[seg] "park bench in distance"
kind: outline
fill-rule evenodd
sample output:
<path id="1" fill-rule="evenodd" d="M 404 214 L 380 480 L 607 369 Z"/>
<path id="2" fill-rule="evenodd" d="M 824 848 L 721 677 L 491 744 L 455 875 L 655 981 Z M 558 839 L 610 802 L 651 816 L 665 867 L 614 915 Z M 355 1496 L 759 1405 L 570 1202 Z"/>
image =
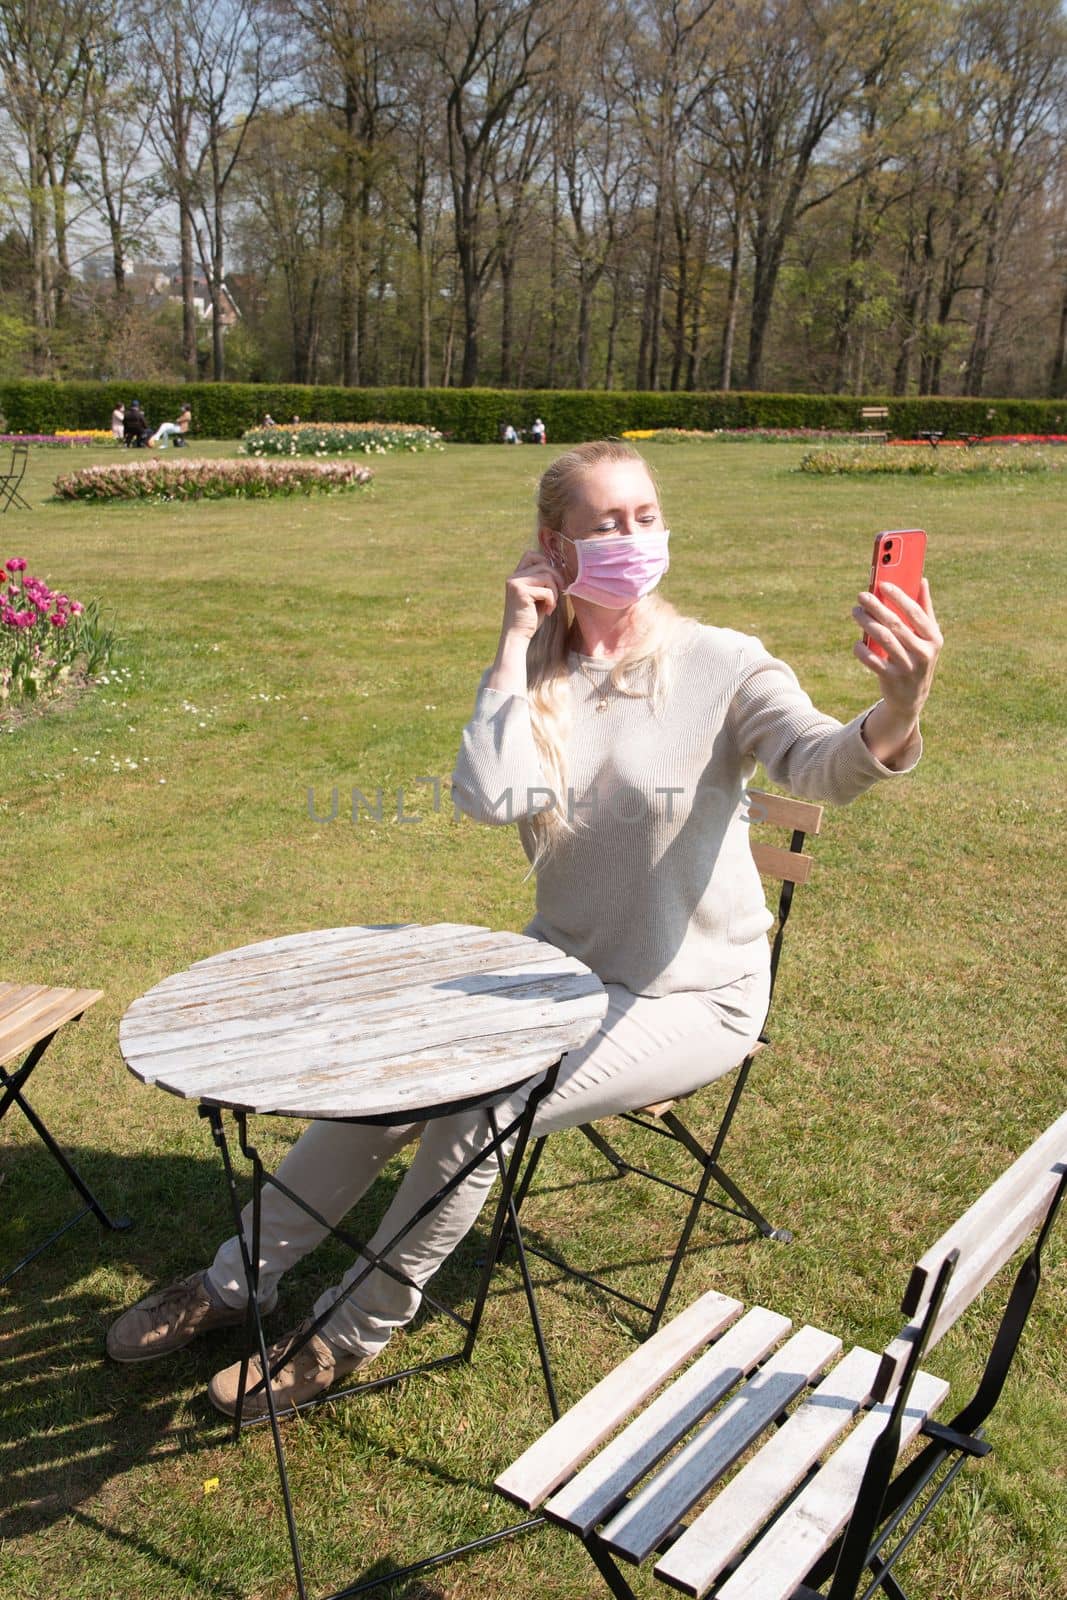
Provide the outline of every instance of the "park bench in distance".
<path id="1" fill-rule="evenodd" d="M 889 416 L 889 408 L 885 406 L 868 406 L 860 409 L 860 420 L 865 429 L 868 438 L 873 442 L 887 443 L 889 438 L 888 428 L 883 428 L 879 430 L 872 429 L 870 425 L 876 422 L 887 423 Z"/>
<path id="2" fill-rule="evenodd" d="M 900 1333 L 880 1354 L 856 1346 L 839 1362 L 842 1340 L 808 1325 L 791 1335 L 792 1322 L 776 1311 L 709 1292 L 659 1330 L 565 1414 L 495 1481 L 499 1492 L 580 1537 L 616 1600 L 635 1600 L 619 1562 L 638 1564 L 655 1555 L 654 1577 L 697 1600 L 817 1600 L 826 1583 L 828 1600 L 849 1600 L 882 1587 L 891 1600 L 907 1600 L 891 1568 L 966 1460 L 989 1453 L 983 1427 L 1002 1391 L 1040 1278 L 1040 1252 L 1067 1185 L 1067 1113 L 1063 1114 L 949 1229 L 912 1269 L 900 1308 L 907 1319 Z M 918 1365 L 1023 1243 L 1038 1234 L 1015 1279 L 986 1366 L 973 1396 L 946 1426 L 932 1419 L 950 1386 Z M 763 1444 L 686 1527 L 681 1520 L 713 1491 L 735 1462 L 763 1436 Z M 926 1443 L 901 1470 L 897 1458 L 917 1438 Z"/>

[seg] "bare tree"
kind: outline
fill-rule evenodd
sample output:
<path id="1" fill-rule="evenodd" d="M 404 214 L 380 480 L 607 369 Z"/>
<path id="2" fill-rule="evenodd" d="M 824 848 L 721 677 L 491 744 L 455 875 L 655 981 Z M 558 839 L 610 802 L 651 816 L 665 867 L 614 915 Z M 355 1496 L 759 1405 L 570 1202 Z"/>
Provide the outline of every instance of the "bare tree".
<path id="1" fill-rule="evenodd" d="M 577 289 L 576 379 L 578 387 L 585 390 L 591 382 L 594 299 L 617 245 L 621 209 L 639 158 L 630 115 L 614 91 L 621 24 L 619 4 L 591 4 L 576 8 L 561 29 L 559 59 L 550 97 L 550 139 L 563 181 L 570 224 L 566 242 Z"/>
<path id="2" fill-rule="evenodd" d="M 679 151 L 699 105 L 714 87 L 713 68 L 717 34 L 712 22 L 717 0 L 631 0 L 627 57 L 621 69 L 621 88 L 632 110 L 638 135 L 644 149 L 648 223 L 647 255 L 636 378 L 637 388 L 659 388 L 667 239 L 672 213 L 672 191 Z"/>
<path id="3" fill-rule="evenodd" d="M 448 158 L 456 248 L 463 294 L 464 342 L 461 382 L 465 387 L 478 382 L 483 292 L 499 263 L 501 239 L 496 230 L 485 226 L 492 174 L 514 128 L 524 122 L 541 88 L 539 82 L 551 65 L 551 46 L 558 12 L 553 0 L 534 8 L 520 0 L 428 0 L 425 46 L 439 70 L 445 101 Z"/>
<path id="4" fill-rule="evenodd" d="M 338 118 L 341 155 L 342 236 L 340 294 L 341 383 L 351 386 L 365 381 L 369 289 L 373 255 L 373 209 L 383 173 L 394 157 L 389 142 L 399 109 L 399 95 L 396 84 L 398 58 L 405 53 L 403 0 L 296 0 L 293 9 L 302 25 L 309 50 L 304 76 L 312 94 Z"/>
<path id="5" fill-rule="evenodd" d="M 87 89 L 98 13 L 95 0 L 0 0 L 0 72 L 7 112 L 19 136 L 25 168 L 24 191 L 28 214 L 32 280 L 32 319 L 35 332 L 33 358 L 35 371 L 43 371 L 49 358 L 49 332 L 63 312 L 70 276 L 67 215 L 67 194 L 85 125 Z"/>
<path id="6" fill-rule="evenodd" d="M 1062 111 L 1067 79 L 1067 25 L 1059 0 L 972 0 L 962 14 L 962 43 L 969 59 L 971 74 L 983 84 L 977 126 L 987 161 L 986 200 L 983 215 L 982 274 L 967 373 L 967 394 L 982 394 L 992 335 L 994 304 L 999 284 L 1005 236 L 1028 198 L 1043 184 L 1048 169 L 1050 132 Z"/>
<path id="7" fill-rule="evenodd" d="M 87 163 L 78 180 L 83 191 L 105 221 L 116 301 L 120 317 L 127 313 L 126 261 L 136 247 L 153 206 L 145 157 L 149 127 L 155 116 L 154 84 L 144 82 L 136 70 L 133 46 L 126 28 L 119 0 L 109 0 L 109 10 L 102 18 L 93 50 L 87 88 L 87 124 L 96 165 Z"/>

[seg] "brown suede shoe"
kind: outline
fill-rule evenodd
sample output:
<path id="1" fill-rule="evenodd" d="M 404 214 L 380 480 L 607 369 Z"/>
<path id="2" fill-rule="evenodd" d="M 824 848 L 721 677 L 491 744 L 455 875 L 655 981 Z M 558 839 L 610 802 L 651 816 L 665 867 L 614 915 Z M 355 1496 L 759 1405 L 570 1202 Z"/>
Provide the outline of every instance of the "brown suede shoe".
<path id="1" fill-rule="evenodd" d="M 235 1309 L 217 1305 L 206 1288 L 203 1270 L 143 1299 L 118 1318 L 108 1330 L 106 1345 L 108 1355 L 118 1362 L 135 1363 L 165 1356 L 185 1347 L 199 1335 L 217 1329 L 242 1325 L 246 1315 L 244 1308 Z M 274 1309 L 278 1298 L 275 1292 L 262 1308 L 264 1314 Z"/>
<path id="2" fill-rule="evenodd" d="M 350 1354 L 333 1347 L 320 1335 L 313 1335 L 291 1361 L 287 1361 L 271 1380 L 277 1414 L 292 1414 L 298 1406 L 324 1393 L 337 1379 L 351 1374 L 372 1360 L 372 1356 Z M 228 1416 L 236 1415 L 241 1363 L 237 1362 L 214 1376 L 207 1388 L 212 1405 Z M 267 1416 L 268 1410 L 265 1386 L 253 1394 L 248 1393 L 263 1378 L 258 1356 L 249 1360 L 242 1417 L 252 1419 Z M 268 1362 L 271 1367 L 314 1320 L 310 1318 L 267 1349 Z"/>

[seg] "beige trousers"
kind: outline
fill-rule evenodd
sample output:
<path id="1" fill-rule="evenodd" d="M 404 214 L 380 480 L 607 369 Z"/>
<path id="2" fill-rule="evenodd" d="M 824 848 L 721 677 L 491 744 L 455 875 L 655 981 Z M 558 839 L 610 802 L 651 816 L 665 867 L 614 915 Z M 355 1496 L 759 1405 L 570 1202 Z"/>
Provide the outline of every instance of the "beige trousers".
<path id="1" fill-rule="evenodd" d="M 678 993 L 660 997 L 637 996 L 621 986 L 607 983 L 608 1010 L 598 1030 L 584 1046 L 564 1056 L 556 1085 L 535 1112 L 533 1138 L 687 1093 L 737 1068 L 758 1035 L 767 1010 L 768 974 L 764 969 L 711 991 Z M 462 1164 L 486 1146 L 491 1133 L 484 1108 L 401 1126 L 387 1127 L 313 1121 L 282 1161 L 276 1176 L 333 1224 L 339 1224 L 399 1148 L 417 1140 L 419 1149 L 368 1247 L 377 1253 Z M 497 1157 L 490 1155 L 435 1209 L 413 1227 L 386 1259 L 410 1277 L 415 1288 L 374 1269 L 337 1307 L 322 1331 L 332 1344 L 354 1353 L 376 1354 L 418 1311 L 420 1290 L 474 1224 L 498 1173 Z M 325 1229 L 268 1183 L 263 1190 L 261 1214 L 260 1299 L 265 1299 L 284 1273 L 325 1237 Z M 218 1300 L 235 1307 L 245 1304 L 246 1292 L 239 1240 L 234 1236 L 220 1247 L 207 1277 Z M 497 1103 L 498 1125 L 502 1127 L 521 1111 L 541 1076 Z M 344 1278 L 316 1301 L 316 1316 L 334 1304 L 367 1262 L 362 1255 Z M 251 1235 L 250 1206 L 241 1215 L 246 1239 Z"/>

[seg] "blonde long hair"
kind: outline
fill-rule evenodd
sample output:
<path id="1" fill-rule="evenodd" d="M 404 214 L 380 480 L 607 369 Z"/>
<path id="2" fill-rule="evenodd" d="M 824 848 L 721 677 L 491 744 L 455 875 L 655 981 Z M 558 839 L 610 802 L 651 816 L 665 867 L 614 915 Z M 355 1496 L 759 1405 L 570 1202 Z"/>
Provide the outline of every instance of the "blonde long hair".
<path id="1" fill-rule="evenodd" d="M 566 836 L 587 825 L 582 817 L 568 818 L 566 802 L 568 773 L 565 749 L 574 723 L 569 677 L 568 653 L 579 648 L 581 638 L 573 607 L 565 596 L 560 605 L 544 619 L 532 639 L 527 656 L 527 683 L 533 736 L 547 784 L 554 796 L 554 805 L 530 818 L 536 842 L 532 873 L 557 850 Z M 650 698 L 655 715 L 660 715 L 669 695 L 671 674 L 668 650 L 681 631 L 692 625 L 692 619 L 682 617 L 673 605 L 654 592 L 641 601 L 644 627 L 640 641 L 614 663 L 610 676 L 611 687 L 630 698 Z M 605 463 L 638 461 L 653 475 L 641 454 L 620 440 L 604 440 L 580 444 L 556 458 L 541 476 L 537 496 L 537 524 L 534 548 L 541 549 L 537 535 L 542 527 L 559 532 L 579 478 L 589 470 Z"/>

